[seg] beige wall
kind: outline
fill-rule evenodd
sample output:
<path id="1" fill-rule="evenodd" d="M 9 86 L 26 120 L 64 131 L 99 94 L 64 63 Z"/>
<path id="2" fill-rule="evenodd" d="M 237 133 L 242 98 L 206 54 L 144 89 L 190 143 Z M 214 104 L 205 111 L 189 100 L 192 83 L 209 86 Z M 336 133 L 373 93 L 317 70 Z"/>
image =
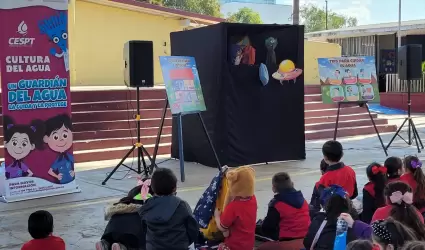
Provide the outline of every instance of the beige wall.
<path id="1" fill-rule="evenodd" d="M 341 47 L 337 44 L 329 43 L 325 42 L 309 41 L 305 40 L 304 45 L 304 81 L 305 85 L 311 85 L 320 84 L 318 72 L 318 65 L 317 58 L 336 57 L 341 57 Z"/>
<path id="2" fill-rule="evenodd" d="M 111 7 L 87 2 L 79 0 L 72 0 L 70 7 L 70 40 L 71 64 L 74 70 L 71 73 L 72 78 L 71 83 L 74 86 L 103 86 L 108 85 L 123 86 L 123 69 L 124 65 L 123 58 L 123 47 L 124 43 L 130 40 L 148 40 L 153 41 L 154 47 L 154 79 L 155 83 L 162 83 L 163 81 L 158 56 L 170 55 L 170 32 L 182 30 L 179 20 L 127 10 L 116 7 Z M 75 5 L 75 9 L 71 8 Z"/>

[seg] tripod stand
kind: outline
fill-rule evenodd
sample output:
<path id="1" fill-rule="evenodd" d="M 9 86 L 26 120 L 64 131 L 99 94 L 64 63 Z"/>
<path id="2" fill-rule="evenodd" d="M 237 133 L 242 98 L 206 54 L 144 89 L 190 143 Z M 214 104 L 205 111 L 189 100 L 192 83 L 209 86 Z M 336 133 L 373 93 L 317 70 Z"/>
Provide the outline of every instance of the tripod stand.
<path id="1" fill-rule="evenodd" d="M 412 134 L 413 132 L 413 137 L 415 141 L 417 148 L 419 154 L 421 152 L 421 148 L 424 149 L 424 147 L 411 115 L 411 81 L 408 81 L 408 115 L 405 119 L 402 124 L 398 129 L 395 134 L 390 141 L 387 146 L 386 149 L 388 149 L 396 137 L 398 136 L 409 145 L 412 145 Z M 407 123 L 408 129 L 408 140 L 405 140 L 400 134 L 401 129 L 403 128 L 406 123 Z"/>
<path id="2" fill-rule="evenodd" d="M 137 131 L 137 141 L 127 153 L 121 160 L 115 168 L 110 172 L 106 178 L 102 183 L 104 186 L 106 183 L 118 169 L 121 165 L 138 174 L 144 173 L 146 177 L 149 176 L 150 172 L 144 159 L 144 155 L 146 155 L 153 166 L 156 166 L 155 161 L 151 158 L 149 154 L 141 142 L 141 138 L 140 129 L 141 128 L 140 121 L 140 98 L 139 87 L 136 87 L 136 100 L 137 104 L 136 111 L 137 109 L 136 119 L 137 123 L 136 127 Z M 137 170 L 124 164 L 124 162 L 130 155 L 135 150 L 137 150 Z M 143 172 L 141 167 L 143 163 Z"/>

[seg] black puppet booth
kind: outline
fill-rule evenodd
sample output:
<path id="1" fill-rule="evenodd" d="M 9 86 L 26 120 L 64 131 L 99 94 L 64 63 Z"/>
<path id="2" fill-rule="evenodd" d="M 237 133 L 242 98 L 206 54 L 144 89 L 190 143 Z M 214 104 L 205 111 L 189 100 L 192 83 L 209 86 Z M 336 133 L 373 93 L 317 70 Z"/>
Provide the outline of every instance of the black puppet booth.
<path id="1" fill-rule="evenodd" d="M 222 165 L 235 166 L 268 162 L 305 159 L 304 88 L 304 77 L 302 73 L 304 66 L 304 26 L 284 25 L 261 25 L 226 23 L 218 24 L 186 31 L 171 33 L 171 51 L 173 56 L 191 56 L 195 58 L 207 110 L 202 115 L 207 129 Z M 184 154 L 185 161 L 197 162 L 207 166 L 216 167 L 217 163 L 204 132 L 199 117 L 195 115 L 185 115 L 182 119 Z M 173 117 L 172 148 L 172 157 L 178 159 L 177 120 Z"/>

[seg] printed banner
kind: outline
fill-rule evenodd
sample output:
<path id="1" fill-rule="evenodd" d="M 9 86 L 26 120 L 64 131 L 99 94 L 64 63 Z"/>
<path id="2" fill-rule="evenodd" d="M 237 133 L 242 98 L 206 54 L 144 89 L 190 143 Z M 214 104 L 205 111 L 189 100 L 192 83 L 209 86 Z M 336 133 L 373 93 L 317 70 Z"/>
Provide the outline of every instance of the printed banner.
<path id="1" fill-rule="evenodd" d="M 75 182 L 71 112 L 69 71 L 68 32 L 68 0 L 47 1 L 43 0 L 0 0 L 0 73 L 3 122 L 4 154 L 5 162 L 4 166 L 3 191 L 2 196 L 7 201 L 15 201 L 80 191 Z"/>
<path id="2" fill-rule="evenodd" d="M 377 81 L 375 58 L 371 56 L 366 56 L 362 57 L 350 57 L 328 58 L 319 58 L 318 60 L 320 81 L 322 92 L 322 103 L 347 102 L 362 102 L 366 101 L 370 102 L 379 103 L 380 99 L 379 91 Z"/>
<path id="3" fill-rule="evenodd" d="M 172 114 L 186 113 L 202 111 L 206 111 L 206 108 L 203 96 L 195 60 L 193 57 L 171 56 L 160 56 L 160 63 L 166 88 L 168 99 Z"/>

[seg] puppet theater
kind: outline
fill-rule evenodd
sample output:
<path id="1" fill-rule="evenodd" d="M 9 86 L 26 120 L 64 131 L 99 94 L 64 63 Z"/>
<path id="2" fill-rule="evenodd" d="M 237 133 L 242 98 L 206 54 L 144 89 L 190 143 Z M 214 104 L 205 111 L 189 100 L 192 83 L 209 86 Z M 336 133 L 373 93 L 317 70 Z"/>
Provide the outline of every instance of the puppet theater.
<path id="1" fill-rule="evenodd" d="M 207 129 L 222 165 L 235 166 L 280 161 L 305 159 L 304 94 L 304 78 L 302 73 L 304 61 L 304 26 L 282 25 L 260 25 L 225 23 L 210 26 L 187 31 L 171 33 L 171 51 L 173 56 L 190 56 L 195 57 L 207 111 L 201 113 Z M 185 161 L 197 162 L 204 165 L 213 167 L 217 164 L 198 117 L 193 115 L 183 116 L 182 123 Z M 179 159 L 176 118 L 173 118 L 171 156 Z"/>

